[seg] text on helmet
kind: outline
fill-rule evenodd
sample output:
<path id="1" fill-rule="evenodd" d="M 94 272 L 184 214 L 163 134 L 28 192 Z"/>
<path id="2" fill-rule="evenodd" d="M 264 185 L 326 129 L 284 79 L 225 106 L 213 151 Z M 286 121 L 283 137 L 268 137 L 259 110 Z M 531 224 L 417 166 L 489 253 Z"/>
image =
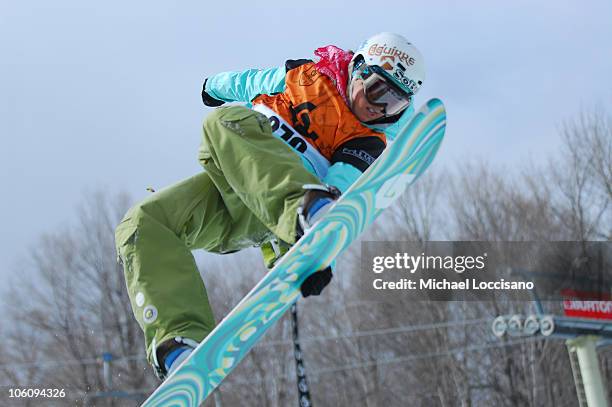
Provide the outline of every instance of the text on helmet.
<path id="1" fill-rule="evenodd" d="M 398 49 L 395 47 L 386 47 L 386 44 L 380 45 L 378 43 L 374 43 L 368 50 L 368 55 L 375 56 L 388 55 L 394 57 L 398 57 L 400 61 L 402 61 L 410 66 L 410 65 L 414 65 L 416 61 L 415 58 Z"/>

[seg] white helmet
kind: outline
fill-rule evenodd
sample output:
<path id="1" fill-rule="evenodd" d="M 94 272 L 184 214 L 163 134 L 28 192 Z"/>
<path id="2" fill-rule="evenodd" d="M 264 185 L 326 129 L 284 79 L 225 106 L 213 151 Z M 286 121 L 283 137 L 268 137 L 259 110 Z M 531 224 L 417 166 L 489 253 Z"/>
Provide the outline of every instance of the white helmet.
<path id="1" fill-rule="evenodd" d="M 425 78 L 425 68 L 423 58 L 417 48 L 400 35 L 388 32 L 384 32 L 375 35 L 363 42 L 356 51 L 349 65 L 349 72 L 352 73 L 354 66 L 362 60 L 369 66 L 376 66 L 382 68 L 395 83 L 408 94 L 413 95 L 419 90 Z"/>

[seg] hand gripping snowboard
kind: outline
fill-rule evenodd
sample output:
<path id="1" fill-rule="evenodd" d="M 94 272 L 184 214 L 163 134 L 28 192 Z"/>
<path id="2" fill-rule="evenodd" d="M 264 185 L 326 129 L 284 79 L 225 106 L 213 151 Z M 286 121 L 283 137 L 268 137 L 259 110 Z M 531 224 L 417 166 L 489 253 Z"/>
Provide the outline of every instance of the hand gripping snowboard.
<path id="1" fill-rule="evenodd" d="M 300 295 L 300 285 L 312 272 L 325 268 L 361 234 L 383 210 L 392 204 L 427 168 L 435 157 L 444 136 L 446 117 L 444 106 L 440 100 L 431 98 L 399 133 L 395 140 L 340 198 L 328 212 L 291 248 L 279 262 L 220 323 L 205 339 L 190 356 L 145 402 L 142 406 L 199 406 L 237 365 L 270 327 L 287 311 Z"/>

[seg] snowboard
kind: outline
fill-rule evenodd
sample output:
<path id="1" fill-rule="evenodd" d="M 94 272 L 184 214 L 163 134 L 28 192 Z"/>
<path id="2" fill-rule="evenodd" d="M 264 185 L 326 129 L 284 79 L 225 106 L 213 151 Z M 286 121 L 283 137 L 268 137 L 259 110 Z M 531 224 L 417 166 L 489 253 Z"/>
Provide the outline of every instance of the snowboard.
<path id="1" fill-rule="evenodd" d="M 443 103 L 438 99 L 430 99 L 398 133 L 394 141 L 338 200 L 331 208 L 280 260 L 265 276 L 216 327 L 192 353 L 159 387 L 145 402 L 142 406 L 199 406 L 238 364 L 263 335 L 292 305 L 299 297 L 301 284 L 310 274 L 327 266 L 355 240 L 375 219 L 384 209 L 388 207 L 426 170 L 433 160 L 444 137 L 446 114 Z"/>

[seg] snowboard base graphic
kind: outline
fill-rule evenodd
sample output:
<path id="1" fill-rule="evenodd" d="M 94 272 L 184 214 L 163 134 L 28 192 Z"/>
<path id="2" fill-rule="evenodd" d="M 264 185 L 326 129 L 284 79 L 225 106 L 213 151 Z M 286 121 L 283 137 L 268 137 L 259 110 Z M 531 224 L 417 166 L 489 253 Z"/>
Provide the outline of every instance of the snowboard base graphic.
<path id="1" fill-rule="evenodd" d="M 312 272 L 325 268 L 361 234 L 383 210 L 392 204 L 428 167 L 435 157 L 444 136 L 446 121 L 446 114 L 442 101 L 432 98 L 416 113 L 414 117 L 398 134 L 395 140 L 383 153 L 339 199 L 334 205 L 285 255 L 278 263 L 217 326 L 178 369 L 163 382 L 160 386 L 145 402 L 142 406 L 199 406 L 246 355 L 266 331 L 287 311 L 300 295 L 300 285 Z"/>

